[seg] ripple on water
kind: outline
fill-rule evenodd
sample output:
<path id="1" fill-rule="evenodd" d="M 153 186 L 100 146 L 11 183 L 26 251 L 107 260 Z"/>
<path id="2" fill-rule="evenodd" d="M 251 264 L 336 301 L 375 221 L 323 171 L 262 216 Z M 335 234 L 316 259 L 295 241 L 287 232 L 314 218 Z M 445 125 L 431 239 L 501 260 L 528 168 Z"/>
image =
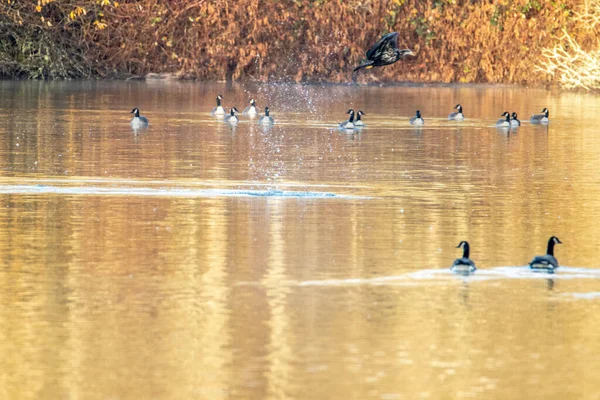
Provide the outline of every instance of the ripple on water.
<path id="1" fill-rule="evenodd" d="M 166 197 L 258 197 L 291 198 L 323 199 L 327 198 L 342 199 L 367 199 L 367 197 L 339 194 L 330 192 L 296 191 L 269 189 L 262 190 L 246 189 L 233 189 L 179 188 L 175 187 L 165 188 L 133 187 L 110 187 L 88 186 L 62 186 L 40 185 L 0 185 L 0 193 L 5 194 L 52 194 L 75 195 L 101 195 L 124 196 L 143 196 Z"/>
<path id="2" fill-rule="evenodd" d="M 560 267 L 558 271 L 551 274 L 531 270 L 525 266 L 507 266 L 476 270 L 473 274 L 466 276 L 455 274 L 448 269 L 426 269 L 399 275 L 368 278 L 327 279 L 319 280 L 308 280 L 296 282 L 288 282 L 287 286 L 298 286 L 302 287 L 313 286 L 349 286 L 372 285 L 381 286 L 386 285 L 417 286 L 466 280 L 471 281 L 486 281 L 508 279 L 592 279 L 600 279 L 600 269 L 579 268 L 571 267 Z M 258 283 L 246 282 L 240 282 L 239 285 L 249 285 Z M 594 296 L 589 294 L 580 294 L 587 296 Z"/>

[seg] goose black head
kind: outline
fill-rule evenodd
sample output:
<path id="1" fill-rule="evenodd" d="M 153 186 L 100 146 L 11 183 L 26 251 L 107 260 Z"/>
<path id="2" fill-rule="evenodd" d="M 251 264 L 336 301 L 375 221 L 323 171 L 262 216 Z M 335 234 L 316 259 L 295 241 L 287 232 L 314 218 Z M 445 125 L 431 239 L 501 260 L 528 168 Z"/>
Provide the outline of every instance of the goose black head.
<path id="1" fill-rule="evenodd" d="M 216 98 L 217 107 L 221 106 L 221 103 L 222 97 L 219 93 Z"/>
<path id="2" fill-rule="evenodd" d="M 508 111 L 506 111 L 500 116 L 505 116 L 507 121 L 509 121 L 510 117 L 510 115 Z"/>
<path id="3" fill-rule="evenodd" d="M 365 113 L 361 110 L 359 110 L 357 114 L 360 116 L 365 115 L 367 114 Z"/>
<path id="4" fill-rule="evenodd" d="M 459 113 L 462 113 L 463 108 L 462 107 L 460 104 L 457 104 L 455 107 L 455 109 L 457 109 Z"/>
<path id="5" fill-rule="evenodd" d="M 416 116 L 417 118 L 421 118 L 421 114 L 420 110 L 416 110 Z"/>
<path id="6" fill-rule="evenodd" d="M 350 109 L 345 113 L 350 114 L 354 114 L 354 110 L 352 109 Z"/>
<path id="7" fill-rule="evenodd" d="M 555 236 L 551 236 L 548 242 L 547 250 L 547 254 L 553 256 L 554 254 L 554 246 L 557 244 L 562 244 L 562 242 Z"/>
<path id="8" fill-rule="evenodd" d="M 256 101 L 252 98 L 249 100 L 249 103 L 253 106 L 255 106 Z"/>
<path id="9" fill-rule="evenodd" d="M 233 116 L 236 114 L 234 113 L 239 113 L 238 109 L 236 107 L 232 107 L 230 111 L 231 116 Z"/>
<path id="10" fill-rule="evenodd" d="M 470 248 L 469 243 L 466 241 L 461 241 L 457 247 L 458 248 L 463 247 L 463 258 L 469 258 Z"/>
<path id="11" fill-rule="evenodd" d="M 265 107 L 265 116 L 269 116 L 269 111 L 270 111 L 269 107 Z"/>
<path id="12" fill-rule="evenodd" d="M 139 109 L 138 108 L 134 108 L 130 113 L 133 113 L 135 117 L 139 117 L 140 116 L 139 111 Z"/>
<path id="13" fill-rule="evenodd" d="M 542 113 L 542 115 L 543 113 L 545 117 L 548 118 L 549 114 L 549 110 L 547 108 L 543 108 Z"/>
<path id="14" fill-rule="evenodd" d="M 517 113 L 515 112 L 512 113 L 512 117 L 514 120 L 518 119 Z"/>

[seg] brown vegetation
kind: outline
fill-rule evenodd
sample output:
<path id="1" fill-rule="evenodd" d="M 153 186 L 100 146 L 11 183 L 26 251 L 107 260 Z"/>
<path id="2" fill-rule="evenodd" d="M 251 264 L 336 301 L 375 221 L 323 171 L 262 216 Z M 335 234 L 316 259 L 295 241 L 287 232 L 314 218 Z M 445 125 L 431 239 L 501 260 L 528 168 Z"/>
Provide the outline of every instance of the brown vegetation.
<path id="1" fill-rule="evenodd" d="M 387 31 L 399 31 L 401 44 L 416 51 L 417 57 L 390 67 L 359 74 L 360 81 L 380 80 L 384 81 L 542 83 L 561 79 L 537 67 L 545 57 L 551 56 L 543 51 L 561 45 L 564 32 L 585 33 L 578 27 L 585 24 L 577 10 L 583 6 L 575 0 L 522 0 L 508 1 L 432 0 L 426 2 L 415 0 L 242 0 L 184 1 L 144 0 L 119 3 L 109 0 L 0 0 L 0 75 L 41 78 L 144 75 L 151 72 L 173 72 L 179 76 L 210 80 L 273 80 L 346 82 L 350 80 L 352 67 L 359 63 L 368 47 Z"/>

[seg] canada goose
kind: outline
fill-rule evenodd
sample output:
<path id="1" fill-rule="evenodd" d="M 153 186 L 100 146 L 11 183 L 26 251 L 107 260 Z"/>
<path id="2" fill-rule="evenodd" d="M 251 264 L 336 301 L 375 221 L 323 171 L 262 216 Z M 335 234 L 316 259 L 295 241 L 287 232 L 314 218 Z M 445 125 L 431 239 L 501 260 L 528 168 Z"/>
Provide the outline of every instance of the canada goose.
<path id="1" fill-rule="evenodd" d="M 230 111 L 230 115 L 226 116 L 225 118 L 225 122 L 227 122 L 231 124 L 238 124 L 236 123 L 240 120 L 239 119 L 236 114 L 236 113 L 240 113 L 239 112 L 236 107 L 232 107 Z"/>
<path id="2" fill-rule="evenodd" d="M 355 125 L 354 124 L 354 116 L 355 114 L 353 109 L 349 109 L 346 114 L 350 114 L 349 120 L 347 121 L 345 121 L 339 124 L 339 128 L 349 130 L 354 129 Z"/>
<path id="3" fill-rule="evenodd" d="M 139 109 L 138 108 L 134 108 L 130 113 L 134 113 L 134 116 L 130 123 L 133 128 L 136 128 L 147 127 L 149 123 L 149 120 L 145 117 L 140 115 Z"/>
<path id="4" fill-rule="evenodd" d="M 361 120 L 361 116 L 363 115 L 367 115 L 361 110 L 359 110 L 356 114 L 356 120 L 354 123 L 355 127 L 362 127 L 364 126 L 364 122 Z"/>
<path id="5" fill-rule="evenodd" d="M 554 256 L 554 245 L 563 243 L 555 236 L 551 236 L 548 242 L 547 247 L 547 254 L 540 256 L 535 256 L 529 264 L 529 268 L 536 270 L 544 270 L 550 272 L 559 267 L 557 259 Z"/>
<path id="6" fill-rule="evenodd" d="M 510 118 L 510 114 L 506 111 L 501 115 L 506 117 L 504 118 L 506 119 L 499 119 L 496 124 L 496 127 L 501 128 L 509 128 L 511 125 Z"/>
<path id="7" fill-rule="evenodd" d="M 211 115 L 216 116 L 223 116 L 226 114 L 225 110 L 221 104 L 222 97 L 219 93 L 216 98 L 216 102 L 217 106 L 211 110 Z"/>
<path id="8" fill-rule="evenodd" d="M 455 260 L 451 266 L 451 270 L 458 273 L 470 273 L 475 271 L 476 269 L 474 262 L 469 258 L 470 252 L 470 247 L 468 241 L 461 241 L 457 247 L 458 248 L 463 247 L 463 256 Z"/>
<path id="9" fill-rule="evenodd" d="M 243 110 L 242 114 L 250 116 L 254 116 L 258 115 L 258 109 L 257 109 L 255 100 L 252 97 L 249 101 L 250 105 Z"/>
<path id="10" fill-rule="evenodd" d="M 265 115 L 260 117 L 258 123 L 262 125 L 270 125 L 274 123 L 274 122 L 273 118 L 269 115 L 269 107 L 265 107 Z"/>
<path id="11" fill-rule="evenodd" d="M 541 114 L 535 114 L 531 116 L 530 122 L 533 124 L 545 124 L 549 123 L 549 111 L 547 108 L 543 108 Z"/>
<path id="12" fill-rule="evenodd" d="M 421 115 L 421 114 L 420 110 L 416 110 L 416 115 L 410 119 L 410 124 L 413 125 L 424 125 L 424 121 Z"/>
<path id="13" fill-rule="evenodd" d="M 456 110 L 457 108 L 457 112 L 452 112 L 454 113 L 449 114 L 448 119 L 451 120 L 461 121 L 464 120 L 463 107 L 459 104 L 458 103 L 455 107 Z"/>
<path id="14" fill-rule="evenodd" d="M 521 124 L 520 120 L 519 120 L 516 112 L 513 112 L 512 114 L 512 118 L 510 122 L 512 127 L 517 127 L 521 126 Z"/>
<path id="15" fill-rule="evenodd" d="M 373 46 L 367 51 L 366 55 L 367 61 L 355 68 L 352 72 L 356 72 L 362 68 L 369 68 L 383 66 L 392 64 L 398 61 L 408 55 L 415 55 L 410 49 L 398 49 L 398 32 L 392 32 L 385 35 Z"/>

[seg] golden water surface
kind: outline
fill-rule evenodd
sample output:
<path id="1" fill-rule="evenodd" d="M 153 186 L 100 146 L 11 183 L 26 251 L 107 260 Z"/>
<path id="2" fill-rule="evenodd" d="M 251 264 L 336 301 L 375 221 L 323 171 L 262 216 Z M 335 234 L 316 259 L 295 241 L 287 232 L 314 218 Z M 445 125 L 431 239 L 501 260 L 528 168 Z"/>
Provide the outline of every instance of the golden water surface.
<path id="1" fill-rule="evenodd" d="M 82 82 L 0 82 L 0 398 L 5 399 L 522 399 L 599 399 L 600 391 L 600 99 L 595 95 L 492 86 L 388 87 L 267 85 L 213 85 L 196 83 Z M 277 124 L 266 130 L 244 116 L 235 129 L 209 115 L 217 93 L 223 94 L 225 107 L 243 108 L 250 97 L 270 107 Z M 562 267 L 553 275 L 530 272 L 524 267 L 535 254 L 543 254 L 551 234 L 562 239 L 555 252 Z M 462 253 L 454 246 L 467 239 L 479 271 L 468 277 L 453 275 L 447 268 Z M 364 110 L 366 127 L 355 135 L 336 130 L 349 107 Z M 518 112 L 524 124 L 516 131 L 500 131 L 493 126 L 504 110 Z M 129 123 L 133 106 L 150 119 L 150 128 L 133 131 Z M 547 106 L 550 110 L 550 126 L 530 125 L 529 116 Z M 457 102 L 463 104 L 467 120 L 459 124 L 445 119 Z M 414 128 L 407 123 L 417 108 L 423 112 L 426 127 Z"/>

